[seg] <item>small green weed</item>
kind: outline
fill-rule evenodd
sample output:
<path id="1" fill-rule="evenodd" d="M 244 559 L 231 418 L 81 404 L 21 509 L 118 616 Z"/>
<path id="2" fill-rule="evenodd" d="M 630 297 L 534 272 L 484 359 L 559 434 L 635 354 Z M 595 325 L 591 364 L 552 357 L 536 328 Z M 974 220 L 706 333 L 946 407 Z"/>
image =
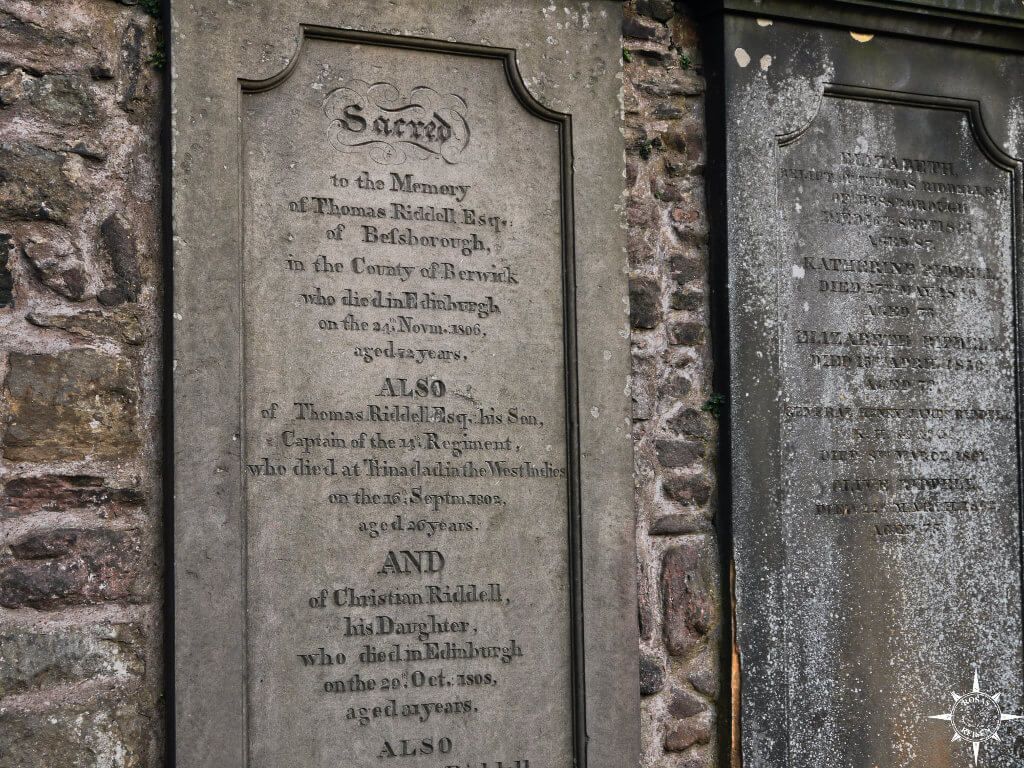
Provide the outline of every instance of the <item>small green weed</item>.
<path id="1" fill-rule="evenodd" d="M 710 414 L 716 419 L 720 417 L 723 408 L 725 404 L 725 400 L 724 396 L 718 393 L 713 393 L 700 409 Z"/>

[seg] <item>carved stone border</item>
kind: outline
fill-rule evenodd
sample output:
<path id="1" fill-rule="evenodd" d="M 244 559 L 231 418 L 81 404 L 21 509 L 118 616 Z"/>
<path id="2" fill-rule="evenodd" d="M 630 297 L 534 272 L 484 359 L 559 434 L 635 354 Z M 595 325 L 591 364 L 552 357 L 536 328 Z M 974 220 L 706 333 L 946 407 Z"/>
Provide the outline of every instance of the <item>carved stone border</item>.
<path id="1" fill-rule="evenodd" d="M 305 0 L 236 0 L 232 4 L 171 0 L 170 21 L 171 269 L 168 440 L 169 507 L 168 601 L 168 764 L 188 768 L 246 768 L 244 495 L 240 472 L 244 415 L 239 396 L 244 362 L 239 265 L 242 252 L 239 182 L 243 168 L 239 139 L 242 90 L 287 74 L 305 38 L 343 39 L 364 44 L 424 48 L 501 61 L 518 100 L 532 113 L 560 127 L 562 167 L 563 203 L 563 263 L 564 327 L 566 331 L 566 416 L 569 441 L 572 574 L 573 673 L 576 765 L 580 768 L 618 768 L 636 763 L 640 750 L 637 610 L 630 401 L 625 388 L 630 368 L 628 329 L 620 95 L 622 3 L 617 0 L 568 0 L 563 5 L 576 16 L 545 14 L 541 4 L 469 0 L 456 4 L 401 0 L 384 4 L 376 0 Z"/>
<path id="2" fill-rule="evenodd" d="M 572 135 L 572 116 L 550 109 L 536 100 L 526 87 L 519 69 L 514 49 L 456 43 L 426 38 L 398 36 L 304 24 L 299 48 L 285 69 L 263 80 L 239 79 L 242 94 L 263 93 L 274 89 L 287 81 L 304 55 L 306 40 L 316 40 L 368 45 L 498 60 L 502 63 L 507 83 L 519 103 L 532 115 L 558 127 L 560 164 L 560 177 L 563 331 L 564 349 L 567 468 L 570 648 L 574 762 L 578 766 L 587 766 L 586 693 L 581 535 L 582 519 L 580 504 L 578 376 L 577 354 L 575 232 Z M 246 646 L 248 650 L 248 620 L 246 620 Z M 244 557 L 243 566 L 247 571 L 248 557 Z M 244 232 L 239 232 L 240 240 L 244 240 Z M 250 708 L 247 703 L 247 727 Z M 239 146 L 242 141 L 239 123 Z"/>

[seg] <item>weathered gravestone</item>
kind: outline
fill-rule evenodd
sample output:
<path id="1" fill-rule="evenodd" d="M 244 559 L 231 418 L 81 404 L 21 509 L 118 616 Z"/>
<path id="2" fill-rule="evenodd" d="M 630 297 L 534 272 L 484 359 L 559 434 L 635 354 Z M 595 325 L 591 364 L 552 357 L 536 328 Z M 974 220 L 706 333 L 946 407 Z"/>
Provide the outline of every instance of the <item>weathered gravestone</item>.
<path id="1" fill-rule="evenodd" d="M 253 768 L 623 766 L 637 760 L 637 675 L 623 242 L 617 209 L 622 187 L 618 94 L 620 8 L 613 2 L 573 4 L 556 16 L 534 4 L 499 9 L 489 3 L 263 2 L 175 6 L 174 70 L 176 751 L 179 765 Z"/>
<path id="2" fill-rule="evenodd" d="M 719 245 L 726 255 L 728 367 L 735 585 L 735 757 L 760 768 L 917 768 L 1022 765 L 1024 753 L 1024 685 L 1022 654 L 1020 453 L 1021 165 L 1024 149 L 1024 8 L 1010 2 L 811 2 L 727 0 L 710 21 L 717 43 L 712 70 L 722 100 L 714 118 L 726 136 L 713 201 L 721 225 Z"/>

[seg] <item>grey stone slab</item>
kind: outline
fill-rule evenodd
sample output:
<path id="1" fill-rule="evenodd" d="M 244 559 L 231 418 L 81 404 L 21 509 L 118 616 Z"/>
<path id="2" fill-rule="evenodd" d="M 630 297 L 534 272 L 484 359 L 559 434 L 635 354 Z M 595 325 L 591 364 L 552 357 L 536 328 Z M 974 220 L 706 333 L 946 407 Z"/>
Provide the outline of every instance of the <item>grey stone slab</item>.
<path id="1" fill-rule="evenodd" d="M 698 15 L 716 17 L 724 12 L 749 15 L 763 20 L 786 19 L 803 23 L 832 26 L 859 33 L 878 33 L 946 41 L 966 46 L 1018 51 L 1024 50 L 1024 7 L 1012 0 L 833 0 L 829 2 L 809 3 L 805 0 L 705 0 L 694 9 Z"/>
<path id="2" fill-rule="evenodd" d="M 978 19 L 993 18 L 1005 22 L 1024 18 L 1024 10 L 1015 0 L 838 0 L 832 3 L 818 5 L 823 7 L 803 10 L 802 16 L 812 19 L 820 14 L 841 12 L 845 9 L 859 7 L 869 12 L 879 13 L 907 11 L 915 12 L 924 16 L 971 17 Z M 762 11 L 769 15 L 784 9 L 798 6 L 802 0 L 710 0 L 709 5 L 717 5 L 731 10 Z"/>
<path id="3" fill-rule="evenodd" d="M 625 261 L 620 205 L 623 172 L 619 106 L 620 6 L 610 1 L 551 8 L 532 3 L 313 3 L 244 2 L 210 7 L 174 2 L 172 51 L 174 164 L 176 749 L 179 766 L 314 768 L 333 766 L 619 766 L 637 761 L 639 721 Z"/>
<path id="4" fill-rule="evenodd" d="M 950 11 L 996 17 L 1004 19 L 1024 19 L 1024 8 L 1012 0 L 890 0 L 893 4 L 928 10 Z"/>
<path id="5" fill-rule="evenodd" d="M 729 147 L 715 199 L 724 215 L 720 246 L 727 252 L 729 423 L 731 457 L 738 747 L 744 764 L 768 768 L 919 768 L 973 764 L 976 742 L 981 766 L 1020 765 L 1024 733 L 1020 722 L 997 717 L 1024 712 L 1021 579 L 1020 344 L 1021 111 L 1024 60 L 1006 53 L 804 23 L 726 14 L 713 78 L 724 90 L 721 113 Z"/>

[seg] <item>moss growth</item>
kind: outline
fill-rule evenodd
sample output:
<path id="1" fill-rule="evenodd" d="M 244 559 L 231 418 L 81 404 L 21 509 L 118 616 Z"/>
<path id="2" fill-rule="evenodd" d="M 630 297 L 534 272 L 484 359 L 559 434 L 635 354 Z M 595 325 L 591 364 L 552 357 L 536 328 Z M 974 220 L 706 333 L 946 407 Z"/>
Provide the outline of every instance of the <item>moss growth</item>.
<path id="1" fill-rule="evenodd" d="M 153 52 L 146 60 L 149 65 L 155 69 L 160 70 L 166 65 L 166 55 L 162 48 Z"/>
<path id="2" fill-rule="evenodd" d="M 716 393 L 711 395 L 701 408 L 701 410 L 710 414 L 716 419 L 720 417 L 723 408 L 725 404 L 725 399 L 723 395 Z"/>
<path id="3" fill-rule="evenodd" d="M 166 44 L 161 28 L 156 30 L 153 50 L 146 60 L 147 64 L 155 69 L 159 70 L 163 69 L 166 64 L 167 59 L 166 50 Z"/>

